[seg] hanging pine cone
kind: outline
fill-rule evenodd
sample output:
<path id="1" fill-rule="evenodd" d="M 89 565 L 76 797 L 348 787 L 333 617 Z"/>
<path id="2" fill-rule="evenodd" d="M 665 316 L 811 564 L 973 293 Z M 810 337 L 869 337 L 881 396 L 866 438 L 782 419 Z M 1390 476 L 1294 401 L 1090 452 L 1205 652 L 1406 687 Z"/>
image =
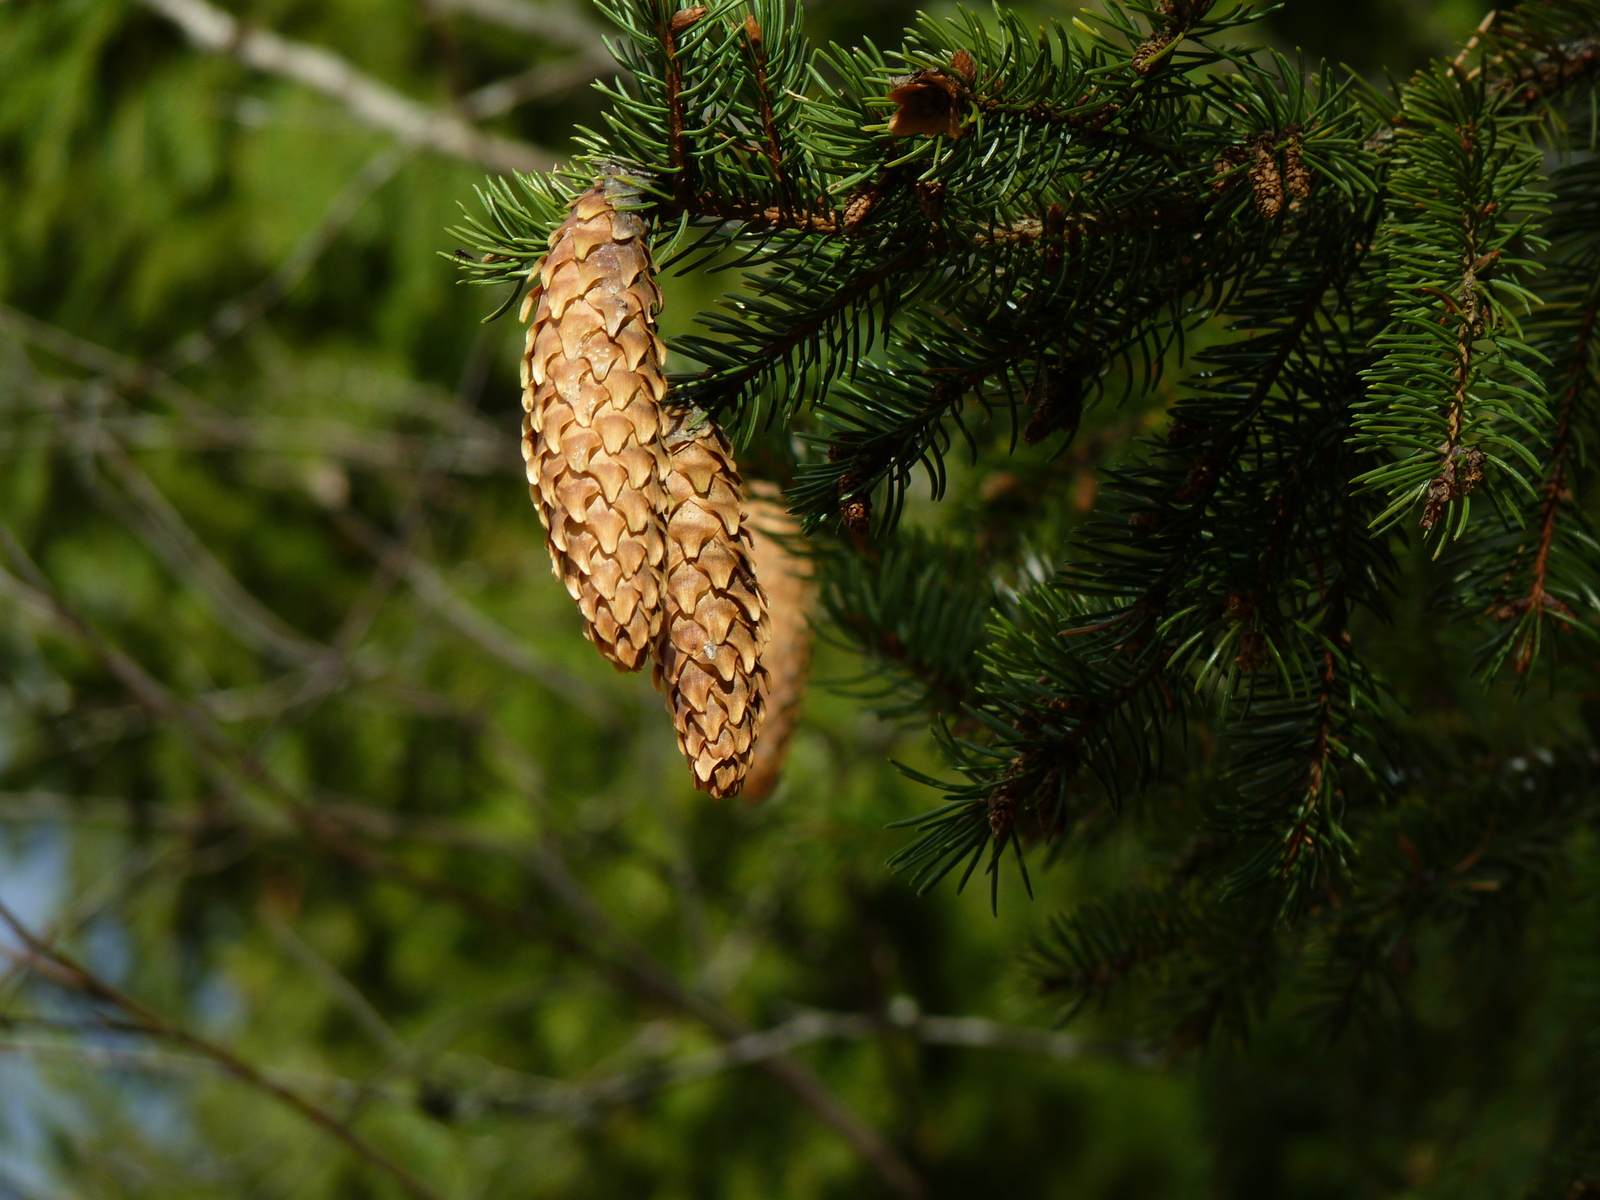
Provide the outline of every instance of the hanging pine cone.
<path id="1" fill-rule="evenodd" d="M 585 620 L 585 636 L 621 671 L 641 668 L 662 627 L 661 589 L 665 550 L 662 479 L 667 467 L 660 404 L 667 390 L 654 318 L 660 303 L 643 218 L 613 205 L 633 192 L 628 184 L 612 179 L 577 198 L 566 221 L 555 231 L 540 269 L 540 284 L 523 303 L 522 320 L 533 312 L 523 363 L 524 451 L 531 491 L 545 527 L 553 570 L 577 603 Z"/>
<path id="2" fill-rule="evenodd" d="M 720 799 L 738 794 L 750 765 L 752 749 L 766 708 L 767 674 L 760 660 L 768 640 L 766 601 L 754 573 L 749 532 L 744 526 L 741 482 L 729 443 L 705 414 L 687 409 L 670 413 L 665 440 L 671 463 L 664 479 L 667 555 L 664 626 L 658 645 L 654 681 L 667 700 L 682 751 L 692 767 L 696 787 Z"/>
<path id="3" fill-rule="evenodd" d="M 778 781 L 797 723 L 810 665 L 812 630 L 809 619 L 816 592 L 811 561 L 794 545 L 800 535 L 800 524 L 783 506 L 781 491 L 771 483 L 755 480 L 749 485 L 748 518 L 755 570 L 768 602 L 770 638 L 762 660 L 768 679 L 767 709 L 742 793 L 746 800 L 759 800 L 770 794 Z"/>

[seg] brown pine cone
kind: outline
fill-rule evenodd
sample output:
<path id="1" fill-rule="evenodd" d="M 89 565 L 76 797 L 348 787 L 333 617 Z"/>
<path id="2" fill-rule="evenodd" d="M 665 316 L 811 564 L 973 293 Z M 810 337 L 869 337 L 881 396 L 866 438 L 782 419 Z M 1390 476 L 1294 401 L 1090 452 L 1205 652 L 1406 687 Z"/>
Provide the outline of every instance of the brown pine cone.
<path id="1" fill-rule="evenodd" d="M 546 530 L 553 571 L 576 601 L 585 620 L 585 636 L 621 671 L 641 668 L 661 630 L 664 546 L 662 478 L 667 470 L 660 405 L 666 391 L 662 346 L 654 327 L 660 299 L 642 217 L 612 206 L 629 185 L 610 180 L 577 198 L 567 219 L 553 234 L 540 270 L 540 284 L 523 303 L 522 320 L 533 312 L 523 362 L 524 452 L 530 489 Z"/>
<path id="2" fill-rule="evenodd" d="M 767 675 L 761 659 L 768 640 L 766 599 L 756 579 L 742 505 L 742 487 L 730 445 L 709 418 L 694 409 L 670 411 L 665 439 L 671 465 L 664 478 L 667 554 L 664 627 L 658 645 L 654 682 L 667 699 L 681 749 L 691 766 L 696 787 L 720 799 L 739 794 L 766 707 Z"/>
<path id="3" fill-rule="evenodd" d="M 748 488 L 747 525 L 751 533 L 754 567 L 768 601 L 770 638 L 762 660 L 768 679 L 766 713 L 741 795 L 748 800 L 759 800 L 770 794 L 775 787 L 795 731 L 809 671 L 813 632 L 809 619 L 816 593 L 811 562 L 795 545 L 800 535 L 799 522 L 785 510 L 780 489 L 766 481 L 752 481 Z"/>

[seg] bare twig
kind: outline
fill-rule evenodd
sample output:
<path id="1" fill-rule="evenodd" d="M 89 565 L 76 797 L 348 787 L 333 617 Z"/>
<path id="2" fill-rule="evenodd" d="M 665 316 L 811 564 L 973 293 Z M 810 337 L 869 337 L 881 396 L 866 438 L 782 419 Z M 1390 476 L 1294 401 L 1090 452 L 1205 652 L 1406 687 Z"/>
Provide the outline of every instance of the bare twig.
<path id="1" fill-rule="evenodd" d="M 136 360 L 0 303 L 0 329 L 35 347 L 96 375 L 118 390 L 144 392 L 170 406 L 176 415 L 100 413 L 99 424 L 131 444 L 156 449 L 246 449 L 269 453 L 340 459 L 378 470 L 410 468 L 445 441 L 453 469 L 468 474 L 523 472 L 514 437 L 506 439 L 486 422 L 454 410 L 444 413 L 422 404 L 422 416 L 459 426 L 455 436 L 414 437 L 327 420 L 268 417 L 243 418 L 225 415 L 158 366 Z M 62 424 L 64 432 L 77 436 L 79 426 Z"/>
<path id="2" fill-rule="evenodd" d="M 267 1094 L 334 1136 L 367 1162 L 387 1174 L 417 1200 L 442 1200 L 440 1195 L 321 1106 L 271 1078 L 221 1044 L 178 1026 L 130 995 L 103 980 L 71 958 L 41 941 L 0 901 L 0 921 L 10 928 L 26 949 L 26 955 L 6 951 L 27 964 L 30 970 L 53 983 L 118 1009 L 144 1034 L 185 1047 L 209 1060 L 229 1074 Z"/>
<path id="3" fill-rule="evenodd" d="M 585 50 L 598 48 L 601 43 L 602 32 L 575 8 L 565 3 L 533 3 L 528 0 L 429 0 L 430 6 L 440 12 L 462 12 L 491 23 L 547 41 Z"/>
<path id="4" fill-rule="evenodd" d="M 33 592 L 32 603 L 64 630 L 78 636 L 151 715 L 174 725 L 198 752 L 200 762 L 227 798 L 242 801 L 246 783 L 265 788 L 307 835 L 354 866 L 386 875 L 488 917 L 508 919 L 597 968 L 638 996 L 664 1004 L 698 1020 L 723 1040 L 732 1041 L 752 1032 L 742 1018 L 719 1002 L 688 989 L 637 942 L 619 929 L 569 872 L 550 842 L 535 847 L 524 860 L 559 903 L 599 937 L 568 936 L 541 914 L 525 907 L 504 909 L 471 891 L 417 872 L 403 863 L 348 838 L 331 812 L 311 807 L 254 754 L 235 747 L 207 712 L 171 692 L 137 662 L 71 611 L 8 528 L 0 522 L 0 551 L 9 563 L 16 589 Z M 892 1146 L 844 1105 L 811 1070 L 781 1053 L 761 1061 L 765 1069 L 828 1126 L 841 1135 L 894 1193 L 910 1200 L 920 1200 L 927 1195 L 924 1184 Z"/>
<path id="5" fill-rule="evenodd" d="M 463 98 L 458 106 L 469 117 L 481 120 L 500 115 L 530 101 L 567 92 L 598 77 L 616 66 L 609 56 L 599 52 L 592 52 L 549 63 L 541 63 L 521 73 L 484 85 Z"/>
<path id="6" fill-rule="evenodd" d="M 37 822 L 121 826 L 129 824 L 132 819 L 126 800 L 114 797 L 70 795 L 39 790 L 24 792 L 0 792 L 0 821 L 19 823 Z M 163 828 L 172 823 L 170 818 L 155 824 Z"/>
<path id="7" fill-rule="evenodd" d="M 323 216 L 282 261 L 270 277 L 232 301 L 223 304 L 205 326 L 182 339 L 158 361 L 164 369 L 177 371 L 207 359 L 220 345 L 250 325 L 294 290 L 357 214 L 368 199 L 395 175 L 408 156 L 406 147 L 391 145 L 376 153 L 334 197 Z M 472 115 L 487 116 L 492 114 L 485 112 Z"/>
<path id="8" fill-rule="evenodd" d="M 202 420 L 212 412 L 211 405 L 158 369 L 71 334 L 10 306 L 0 303 L 0 326 L 26 342 L 87 370 L 103 376 L 115 386 L 146 392 L 170 405 L 175 411 L 193 419 Z"/>
<path id="9" fill-rule="evenodd" d="M 106 496 L 107 508 L 133 527 L 153 552 L 179 577 L 200 589 L 226 618 L 224 626 L 285 665 L 300 666 L 327 658 L 329 649 L 298 632 L 259 601 L 210 551 L 173 505 L 114 439 L 103 435 L 95 439 L 96 457 L 111 470 L 121 487 L 121 496 Z"/>
<path id="10" fill-rule="evenodd" d="M 400 1055 L 406 1047 L 389 1024 L 360 990 L 300 936 L 288 922 L 268 911 L 265 923 L 274 938 L 289 956 L 321 985 L 328 994 L 344 1007 L 374 1042 L 389 1055 Z"/>
<path id="11" fill-rule="evenodd" d="M 698 1019 L 731 1044 L 752 1033 L 744 1021 L 718 1001 L 686 989 L 649 951 L 616 925 L 567 868 L 552 837 L 548 838 L 525 861 L 553 895 L 595 935 L 594 941 L 614 948 L 626 968 L 644 988 Z M 919 1200 L 927 1195 L 926 1186 L 893 1146 L 842 1103 L 813 1072 L 781 1050 L 756 1061 L 806 1105 L 824 1123 L 845 1139 L 891 1191 L 910 1200 Z"/>
<path id="12" fill-rule="evenodd" d="M 435 567 L 408 550 L 392 545 L 382 534 L 351 511 L 339 514 L 340 527 L 374 556 L 399 553 L 403 575 L 421 602 L 473 644 L 518 672 L 541 682 L 578 708 L 605 723 L 615 723 L 618 713 L 604 694 L 584 680 L 543 657 L 499 623 L 457 595 Z"/>
<path id="13" fill-rule="evenodd" d="M 556 160 L 529 144 L 478 130 L 459 115 L 425 105 L 360 72 L 344 58 L 324 48 L 292 41 L 269 31 L 252 28 L 203 0 L 140 0 L 146 6 L 179 26 L 196 46 L 208 52 L 231 55 L 248 67 L 294 80 L 344 104 L 353 115 L 369 125 L 393 133 L 404 142 L 503 172 L 538 172 L 550 169 Z"/>
<path id="14" fill-rule="evenodd" d="M 52 943 L 81 929 L 109 904 L 134 888 L 141 879 L 149 876 L 166 860 L 175 856 L 182 846 L 169 842 L 140 847 L 128 854 L 118 868 L 100 880 L 65 911 L 55 916 L 38 936 L 46 943 Z M 0 976 L 0 1008 L 6 1004 L 26 973 L 22 967 L 14 965 Z"/>
<path id="15" fill-rule="evenodd" d="M 663 1090 L 764 1061 L 822 1041 L 864 1041 L 899 1032 L 928 1044 L 1028 1054 L 1065 1062 L 1082 1056 L 1084 1049 L 1072 1035 L 1008 1025 L 977 1017 L 917 1017 L 899 1021 L 868 1014 L 805 1011 L 777 1026 L 749 1034 L 707 1051 L 688 1054 L 589 1082 L 573 1083 L 541 1079 L 497 1067 L 488 1072 L 488 1079 L 447 1094 L 453 1111 L 463 1116 L 494 1113 L 583 1121 L 608 1107 L 636 1102 Z M 147 1047 L 94 1044 L 80 1039 L 98 1027 L 46 1019 L 0 1019 L 0 1028 L 20 1031 L 0 1038 L 0 1051 L 73 1060 L 91 1065 L 188 1076 L 216 1065 L 202 1056 Z M 413 1085 L 361 1083 L 337 1076 L 274 1072 L 277 1081 L 335 1100 L 353 1102 L 367 1096 L 389 1103 L 411 1106 L 417 1100 Z"/>
<path id="16" fill-rule="evenodd" d="M 233 449 L 285 456 L 330 459 L 373 470 L 405 470 L 437 446 L 449 451 L 454 472 L 461 475 L 522 474 L 524 469 L 513 438 L 491 436 L 488 432 L 457 437 L 441 434 L 426 437 L 395 433 L 326 419 L 300 419 L 274 416 L 249 418 L 219 417 L 201 422 L 141 413 L 103 417 L 101 426 L 134 448 L 164 450 L 208 450 Z"/>

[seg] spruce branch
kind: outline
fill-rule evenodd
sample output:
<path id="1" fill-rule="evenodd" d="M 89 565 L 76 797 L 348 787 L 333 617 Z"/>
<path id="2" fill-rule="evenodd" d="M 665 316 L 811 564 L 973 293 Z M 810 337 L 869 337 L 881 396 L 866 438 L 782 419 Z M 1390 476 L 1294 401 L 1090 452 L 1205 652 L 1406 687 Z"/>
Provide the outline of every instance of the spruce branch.
<path id="1" fill-rule="evenodd" d="M 985 623 L 997 598 L 980 562 L 962 548 L 910 530 L 902 530 L 889 540 L 860 552 L 840 543 L 822 542 L 816 558 L 822 583 L 821 606 L 838 637 L 865 657 L 873 668 L 857 679 L 838 682 L 835 686 L 876 703 L 887 716 L 903 716 L 913 712 L 931 712 L 957 719 L 975 692 L 977 658 L 985 640 Z"/>
<path id="2" fill-rule="evenodd" d="M 1546 199 L 1533 182 L 1540 162 L 1526 121 L 1511 115 L 1482 82 L 1464 82 L 1452 69 L 1436 69 L 1415 79 L 1401 100 L 1406 119 L 1396 135 L 1397 165 L 1390 182 L 1391 214 L 1380 235 L 1380 253 L 1387 259 L 1395 313 L 1389 329 L 1377 341 L 1383 357 L 1369 371 L 1370 393 L 1358 422 L 1358 444 L 1387 451 L 1394 460 L 1364 475 L 1361 482 L 1385 495 L 1387 506 L 1376 521 L 1381 528 L 1420 504 L 1424 533 L 1438 527 L 1446 540 L 1461 536 L 1470 511 L 1469 495 L 1484 483 L 1496 505 L 1516 505 L 1510 489 L 1532 493 L 1523 471 L 1539 462 L 1516 435 L 1546 420 L 1531 349 L 1514 312 L 1536 302 L 1523 283 L 1540 267 L 1529 255 L 1545 246 L 1535 229 Z"/>
<path id="3" fill-rule="evenodd" d="M 1549 397 L 1550 423 L 1524 438 L 1541 463 L 1536 505 L 1526 519 L 1512 522 L 1493 512 L 1478 520 L 1453 564 L 1457 569 L 1445 602 L 1459 611 L 1486 613 L 1500 628 L 1482 649 L 1482 670 L 1490 677 L 1506 664 L 1524 678 L 1544 648 L 1561 633 L 1592 637 L 1592 626 L 1582 615 L 1600 608 L 1600 580 L 1591 566 L 1596 542 L 1580 499 L 1592 472 L 1583 449 L 1593 427 L 1595 395 L 1600 394 L 1600 227 L 1593 198 L 1596 170 L 1591 162 L 1566 168 L 1554 177 L 1555 210 L 1549 230 L 1557 256 L 1550 269 L 1544 304 L 1528 323 L 1530 343 L 1546 364 L 1540 371 L 1543 392 Z"/>

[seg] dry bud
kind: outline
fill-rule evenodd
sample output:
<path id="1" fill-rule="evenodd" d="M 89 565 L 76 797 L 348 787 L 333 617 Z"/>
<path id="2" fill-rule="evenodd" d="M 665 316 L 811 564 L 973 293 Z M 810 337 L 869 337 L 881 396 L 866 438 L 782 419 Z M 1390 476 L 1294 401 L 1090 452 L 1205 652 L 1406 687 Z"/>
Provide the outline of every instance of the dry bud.
<path id="1" fill-rule="evenodd" d="M 1430 483 L 1424 495 L 1424 506 L 1420 524 L 1424 531 L 1430 530 L 1444 514 L 1450 502 L 1473 491 L 1482 482 L 1486 458 L 1482 451 L 1474 447 L 1457 447 L 1449 451 L 1440 473 Z"/>
<path id="2" fill-rule="evenodd" d="M 1075 433 L 1081 420 L 1083 387 L 1080 378 L 1062 366 L 1052 366 L 1047 368 L 1043 381 L 1036 386 L 1034 412 L 1023 433 L 1023 440 L 1026 445 L 1035 445 L 1062 428 Z"/>
<path id="3" fill-rule="evenodd" d="M 914 75 L 891 91 L 887 98 L 898 106 L 888 122 L 888 132 L 897 137 L 945 135 L 954 140 L 962 136 L 961 117 L 958 85 L 938 70 L 924 70 Z"/>
<path id="4" fill-rule="evenodd" d="M 1425 531 L 1430 531 L 1444 513 L 1453 497 L 1453 488 L 1450 480 L 1440 476 L 1431 481 L 1425 493 L 1423 512 L 1420 521 L 1421 528 Z"/>
<path id="5" fill-rule="evenodd" d="M 1262 134 L 1256 138 L 1253 151 L 1254 161 L 1249 172 L 1256 208 L 1261 215 L 1269 220 L 1277 217 L 1283 208 L 1284 200 L 1284 190 L 1283 181 L 1275 158 L 1272 152 L 1273 140 L 1271 134 Z"/>
<path id="6" fill-rule="evenodd" d="M 1285 180 L 1289 194 L 1295 199 L 1304 200 L 1310 196 L 1312 178 L 1303 156 L 1303 145 L 1301 136 L 1297 133 L 1292 136 L 1285 154 Z"/>
<path id="7" fill-rule="evenodd" d="M 1230 146 L 1225 148 L 1214 165 L 1213 190 L 1219 193 L 1232 187 L 1239 182 L 1239 176 L 1233 173 L 1251 157 L 1244 147 Z"/>
<path id="8" fill-rule="evenodd" d="M 962 49 L 954 52 L 950 61 L 950 68 L 969 85 L 975 82 L 976 72 L 974 59 L 968 51 Z"/>
<path id="9" fill-rule="evenodd" d="M 994 791 L 990 794 L 987 804 L 988 823 L 992 834 L 996 840 L 1003 841 L 1010 836 L 1015 827 L 1019 809 L 1019 801 L 1026 788 L 1021 779 L 1027 769 L 1027 760 L 1021 754 L 1011 760 Z"/>
<path id="10" fill-rule="evenodd" d="M 1018 808 L 1014 785 L 1008 782 L 1000 787 L 989 797 L 987 816 L 992 835 L 998 841 L 1004 841 L 1010 834 L 1015 826 Z"/>
<path id="11" fill-rule="evenodd" d="M 1220 468 L 1221 453 L 1214 447 L 1200 454 L 1196 459 L 1174 497 L 1181 503 L 1191 503 L 1207 493 L 1216 479 Z"/>
<path id="12" fill-rule="evenodd" d="M 1485 458 L 1483 452 L 1475 447 L 1458 450 L 1456 461 L 1455 482 L 1460 493 L 1464 495 L 1472 492 L 1483 481 Z"/>
<path id="13" fill-rule="evenodd" d="M 1144 510 L 1133 513 L 1129 519 L 1130 528 L 1136 533 L 1152 533 L 1160 530 L 1164 524 L 1163 514 L 1154 510 Z"/>
<path id="14" fill-rule="evenodd" d="M 846 500 L 841 507 L 841 521 L 844 527 L 853 534 L 864 536 L 870 531 L 871 516 L 870 499 L 866 496 L 856 496 Z"/>
<path id="15" fill-rule="evenodd" d="M 675 34 L 683 32 L 704 17 L 709 9 L 701 4 L 675 11 L 669 21 L 669 30 Z"/>
<path id="16" fill-rule="evenodd" d="M 863 192 L 850 197 L 845 208 L 843 225 L 846 230 L 853 230 L 858 227 L 867 219 L 875 205 L 877 197 L 874 192 Z"/>
<path id="17" fill-rule="evenodd" d="M 1171 32 L 1162 32 L 1148 39 L 1137 48 L 1131 60 L 1131 66 L 1135 72 L 1142 75 L 1147 74 L 1153 69 L 1166 49 L 1175 39 Z"/>
<path id="18" fill-rule="evenodd" d="M 1245 672 L 1254 672 L 1266 666 L 1270 660 L 1265 635 L 1259 630 L 1251 626 L 1244 631 L 1241 638 L 1241 649 L 1235 660 L 1238 666 Z"/>

